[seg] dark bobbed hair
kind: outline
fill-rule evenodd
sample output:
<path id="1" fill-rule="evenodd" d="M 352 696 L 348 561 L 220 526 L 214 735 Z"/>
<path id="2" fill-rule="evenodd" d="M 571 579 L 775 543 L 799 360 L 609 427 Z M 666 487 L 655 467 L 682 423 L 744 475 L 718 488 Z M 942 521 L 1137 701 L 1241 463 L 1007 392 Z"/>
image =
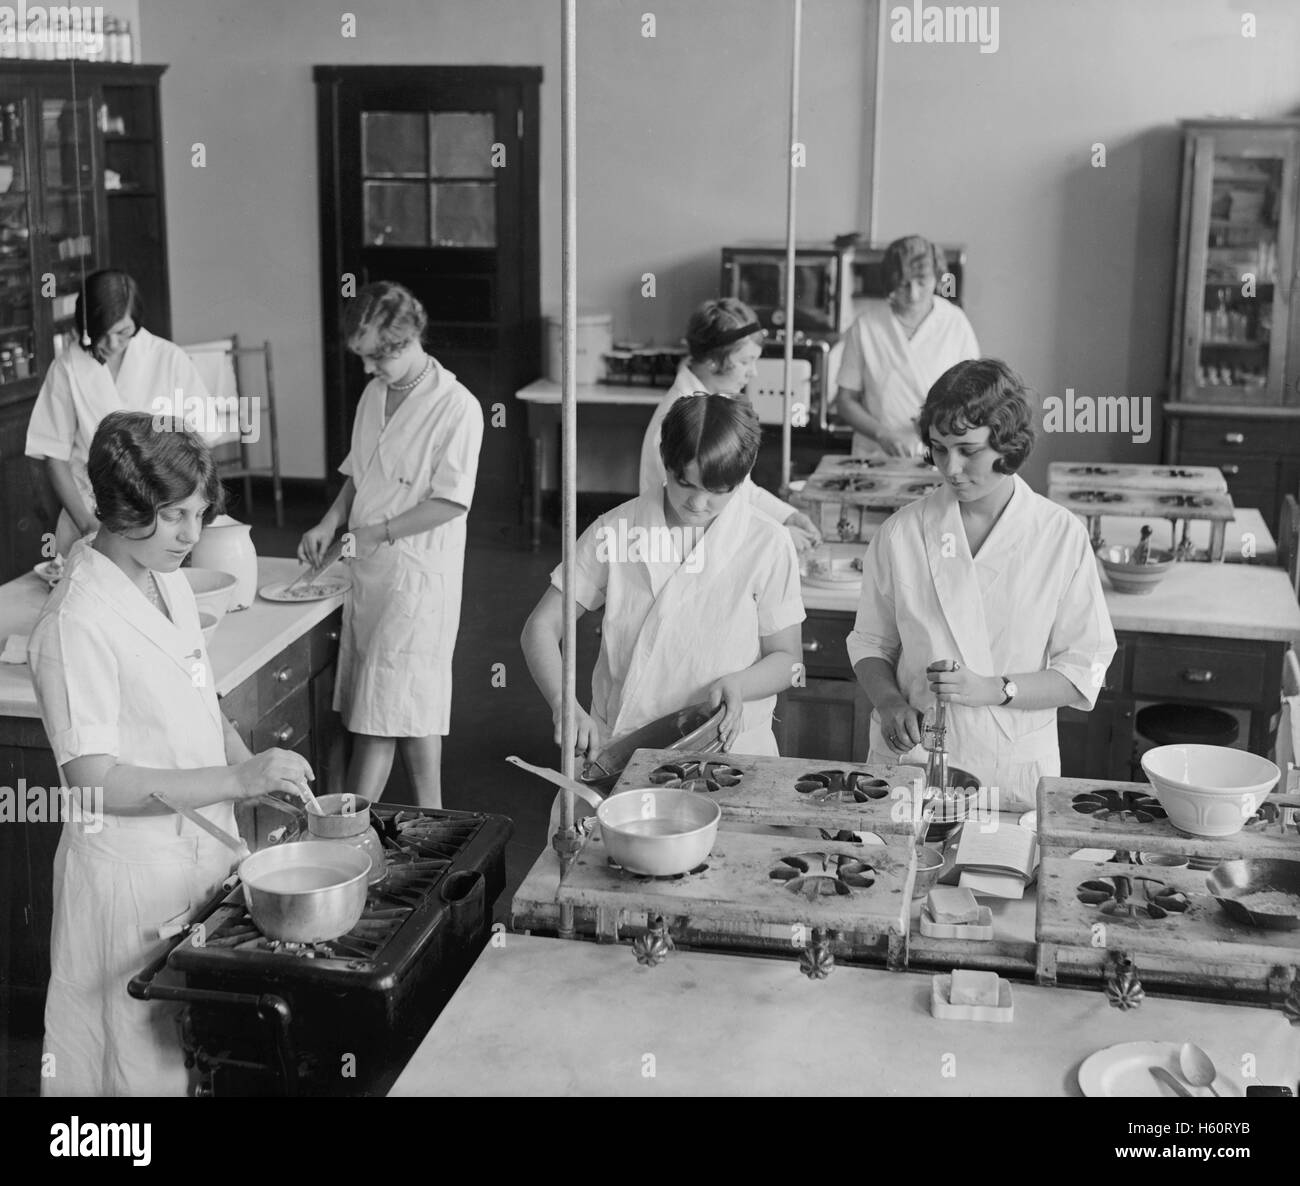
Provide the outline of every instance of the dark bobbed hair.
<path id="1" fill-rule="evenodd" d="M 84 349 L 93 353 L 99 341 L 110 328 L 128 315 L 138 328 L 142 327 L 145 309 L 137 284 L 129 274 L 121 270 L 109 269 L 93 273 L 86 277 L 77 298 L 74 315 L 78 334 Z"/>
<path id="2" fill-rule="evenodd" d="M 933 265 L 936 280 L 941 279 L 947 270 L 946 256 L 939 246 L 919 235 L 908 235 L 891 242 L 886 249 L 882 263 L 887 292 L 892 293 L 903 281 L 908 261 L 917 255 L 928 251 Z"/>
<path id="3" fill-rule="evenodd" d="M 747 342 L 754 338 L 761 340 L 762 330 L 722 346 L 717 345 L 718 336 L 757 322 L 757 316 L 749 306 L 737 299 L 728 297 L 706 301 L 696 308 L 689 320 L 686 334 L 689 357 L 692 362 L 713 364 L 719 369 L 726 369 L 732 357 Z"/>
<path id="4" fill-rule="evenodd" d="M 225 496 L 211 452 L 202 438 L 171 417 L 121 411 L 107 414 L 97 428 L 89 450 L 88 471 L 96 503 L 96 514 L 105 528 L 117 534 L 144 532 L 131 538 L 149 538 L 154 534 L 158 509 L 184 500 L 199 490 L 209 504 L 202 518 L 205 526 L 224 511 Z"/>
<path id="5" fill-rule="evenodd" d="M 929 462 L 932 430 L 948 435 L 959 435 L 975 428 L 987 426 L 989 431 L 988 445 L 1001 456 L 994 464 L 995 472 L 1010 474 L 1017 471 L 1031 452 L 1036 437 L 1028 390 L 1020 377 L 1002 361 L 990 358 L 961 361 L 943 373 L 930 389 L 920 414 L 919 431 Z"/>
<path id="6" fill-rule="evenodd" d="M 698 463 L 702 485 L 712 492 L 730 491 L 740 484 L 753 468 L 761 439 L 761 426 L 757 415 L 747 401 L 734 399 L 720 394 L 700 393 L 678 399 L 669 410 L 662 425 L 660 451 L 665 469 L 679 480 L 692 462 Z"/>
<path id="7" fill-rule="evenodd" d="M 379 281 L 365 286 L 346 304 L 343 316 L 344 342 L 349 347 L 372 336 L 382 352 L 394 352 L 416 339 L 422 339 L 429 320 L 421 302 L 403 285 L 386 281 Z"/>

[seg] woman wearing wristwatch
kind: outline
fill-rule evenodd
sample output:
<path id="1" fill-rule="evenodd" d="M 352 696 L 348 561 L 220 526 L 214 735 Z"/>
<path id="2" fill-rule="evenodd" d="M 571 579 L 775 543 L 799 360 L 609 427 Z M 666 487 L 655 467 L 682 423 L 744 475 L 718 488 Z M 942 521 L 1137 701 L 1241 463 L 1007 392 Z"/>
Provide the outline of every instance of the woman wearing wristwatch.
<path id="1" fill-rule="evenodd" d="M 1033 808 L 1038 778 L 1061 772 L 1055 710 L 1062 706 L 1091 710 L 1117 647 L 1086 530 L 1077 516 L 1037 494 L 1015 474 L 1035 442 L 1030 406 L 1023 382 L 998 360 L 980 359 L 954 364 L 930 389 L 920 416 L 920 436 L 945 485 L 899 511 L 883 525 L 867 552 L 857 620 L 847 642 L 851 664 L 873 705 L 870 762 L 923 762 L 921 712 L 939 698 L 947 703 L 947 747 L 953 763 L 976 774 L 1002 810 Z M 945 660 L 956 661 L 954 670 L 927 670 Z"/>

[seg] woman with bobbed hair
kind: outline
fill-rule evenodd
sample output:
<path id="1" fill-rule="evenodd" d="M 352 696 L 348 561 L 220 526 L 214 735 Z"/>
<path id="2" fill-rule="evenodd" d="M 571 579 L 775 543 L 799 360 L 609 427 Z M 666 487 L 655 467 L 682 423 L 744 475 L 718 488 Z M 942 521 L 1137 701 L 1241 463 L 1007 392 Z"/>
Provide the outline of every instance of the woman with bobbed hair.
<path id="1" fill-rule="evenodd" d="M 94 507 L 101 525 L 92 544 L 77 549 L 30 636 L 28 658 L 42 720 L 66 787 L 83 789 L 82 810 L 67 813 L 55 861 L 50 983 L 46 1002 L 43 1095 L 182 1095 L 189 1086 L 172 1005 L 129 999 L 126 982 L 162 950 L 160 930 L 183 923 L 231 871 L 231 852 L 193 824 L 163 809 L 151 796 L 158 791 L 233 834 L 233 802 L 277 790 L 300 794 L 313 773 L 299 754 L 274 748 L 254 757 L 221 713 L 194 597 L 179 567 L 207 524 L 222 510 L 222 489 L 209 451 L 201 439 L 170 419 L 141 412 L 114 412 L 103 418 L 89 445 L 88 464 Z"/>
<path id="2" fill-rule="evenodd" d="M 893 241 L 885 251 L 883 263 L 888 299 L 867 301 L 864 310 L 844 338 L 844 351 L 837 382 L 836 411 L 854 430 L 852 451 L 855 456 L 911 456 L 921 451 L 916 421 L 928 390 L 939 376 L 956 362 L 979 357 L 979 348 L 973 330 L 963 311 L 936 291 L 946 269 L 945 255 L 937 245 L 916 234 Z"/>
<path id="3" fill-rule="evenodd" d="M 75 306 L 76 334 L 51 365 L 33 408 L 26 441 L 26 456 L 45 460 L 48 476 L 62 507 L 55 540 L 59 554 L 67 555 L 76 540 L 97 528 L 87 464 L 88 450 L 97 426 L 106 414 L 117 410 L 154 411 L 162 400 L 169 406 L 195 406 L 191 401 L 207 402 L 210 395 L 188 355 L 177 346 L 145 329 L 146 311 L 135 280 L 123 270 L 102 270 L 86 277 Z"/>
<path id="4" fill-rule="evenodd" d="M 676 378 L 654 412 L 643 439 L 640 473 L 640 493 L 655 495 L 664 487 L 667 475 L 660 455 L 660 440 L 664 418 L 680 397 L 719 393 L 737 399 L 756 373 L 756 363 L 761 356 L 764 331 L 752 309 L 734 297 L 705 301 L 692 314 L 687 327 L 688 355 L 679 366 Z M 810 551 L 820 543 L 820 534 L 812 520 L 746 476 L 741 486 L 742 494 L 761 512 L 786 527 L 799 554 Z"/>
<path id="5" fill-rule="evenodd" d="M 947 703 L 948 749 L 953 763 L 978 776 L 985 787 L 996 788 L 999 808 L 1033 808 L 1038 777 L 1060 774 L 1056 708 L 1092 709 L 1116 646 L 1087 532 L 1078 517 L 1031 490 L 1016 474 L 1036 439 L 1028 394 L 1021 379 L 999 360 L 979 359 L 955 364 L 931 387 L 920 417 L 920 437 L 943 478 L 943 486 L 893 515 L 882 527 L 867 551 L 856 627 L 846 640 L 851 663 L 873 706 L 869 762 L 923 762 L 922 713 L 940 699 Z M 952 661 L 953 670 L 931 670 Z"/>

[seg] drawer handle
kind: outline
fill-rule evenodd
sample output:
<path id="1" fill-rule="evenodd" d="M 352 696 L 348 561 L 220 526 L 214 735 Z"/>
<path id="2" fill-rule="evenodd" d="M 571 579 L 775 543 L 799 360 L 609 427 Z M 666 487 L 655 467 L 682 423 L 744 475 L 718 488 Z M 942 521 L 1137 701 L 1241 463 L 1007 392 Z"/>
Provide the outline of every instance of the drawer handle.
<path id="1" fill-rule="evenodd" d="M 294 735 L 294 727 L 291 725 L 285 725 L 276 731 L 273 736 L 275 741 L 282 745 L 286 744 L 291 740 Z"/>
<path id="2" fill-rule="evenodd" d="M 815 653 L 821 650 L 822 645 L 820 640 L 814 639 L 814 640 L 803 642 L 802 646 L 804 653 Z"/>
<path id="3" fill-rule="evenodd" d="M 1185 682 L 1197 684 L 1206 684 L 1212 682 L 1215 678 L 1212 670 L 1206 669 L 1199 669 L 1189 668 L 1182 671 L 1180 675 Z"/>
<path id="4" fill-rule="evenodd" d="M 1223 443 L 1227 445 L 1239 445 L 1244 444 L 1245 440 L 1244 434 L 1239 432 L 1229 432 L 1224 435 Z"/>
<path id="5" fill-rule="evenodd" d="M 1240 466 L 1237 464 L 1228 464 L 1220 467 L 1222 473 L 1226 476 L 1237 476 L 1240 472 Z"/>
<path id="6" fill-rule="evenodd" d="M 273 673 L 273 680 L 282 683 L 290 681 L 292 673 L 292 667 L 286 666 Z"/>
<path id="7" fill-rule="evenodd" d="M 341 635 L 341 631 L 337 629 L 332 629 L 328 631 L 326 636 L 329 641 L 334 642 L 339 642 Z"/>

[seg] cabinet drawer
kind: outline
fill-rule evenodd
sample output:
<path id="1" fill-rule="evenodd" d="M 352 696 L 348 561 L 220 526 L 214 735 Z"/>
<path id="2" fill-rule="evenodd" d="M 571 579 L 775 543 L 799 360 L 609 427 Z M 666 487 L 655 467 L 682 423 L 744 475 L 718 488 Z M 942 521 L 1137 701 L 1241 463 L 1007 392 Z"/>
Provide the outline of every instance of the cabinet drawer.
<path id="1" fill-rule="evenodd" d="M 259 711 L 263 717 L 276 705 L 305 684 L 309 674 L 310 650 L 310 635 L 304 635 L 293 642 L 257 672 Z"/>
<path id="2" fill-rule="evenodd" d="M 310 631 L 308 637 L 310 674 L 315 675 L 335 662 L 341 633 L 342 610 L 340 607 Z"/>
<path id="3" fill-rule="evenodd" d="M 1300 449 L 1300 422 L 1289 420 L 1268 420 L 1243 418 L 1183 418 L 1178 461 L 1193 465 L 1190 454 L 1197 451 L 1227 458 L 1227 454 L 1262 454 L 1272 456 L 1286 455 Z M 1214 460 L 1208 464 L 1220 464 Z"/>
<path id="4" fill-rule="evenodd" d="M 1135 652 L 1132 684 L 1134 696 L 1227 703 L 1255 703 L 1263 698 L 1267 661 L 1263 653 L 1210 648 L 1190 642 L 1187 646 L 1164 644 L 1139 646 Z"/>
<path id="5" fill-rule="evenodd" d="M 311 706 L 310 696 L 307 687 L 301 687 L 298 692 L 265 714 L 253 730 L 253 749 L 256 754 L 272 747 L 295 749 L 310 734 Z"/>
<path id="6" fill-rule="evenodd" d="M 845 641 L 852 628 L 852 619 L 848 617 L 825 617 L 810 615 L 802 625 L 803 662 L 808 675 L 825 674 L 847 679 L 852 677 Z"/>
<path id="7" fill-rule="evenodd" d="M 1201 453 L 1182 451 L 1179 460 L 1180 464 L 1218 467 L 1223 472 L 1235 507 L 1260 507 L 1267 520 L 1271 516 L 1281 478 L 1282 461 L 1279 457 L 1257 454 L 1235 454 L 1224 451 Z"/>

